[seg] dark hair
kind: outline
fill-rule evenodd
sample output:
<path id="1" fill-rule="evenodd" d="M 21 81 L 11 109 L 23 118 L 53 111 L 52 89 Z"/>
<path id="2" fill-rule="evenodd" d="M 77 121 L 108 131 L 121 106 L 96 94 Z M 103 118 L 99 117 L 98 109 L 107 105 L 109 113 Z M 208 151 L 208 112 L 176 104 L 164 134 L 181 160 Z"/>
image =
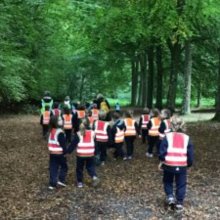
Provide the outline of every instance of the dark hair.
<path id="1" fill-rule="evenodd" d="M 143 109 L 143 114 L 149 114 L 150 113 L 150 109 L 146 107 L 146 108 Z"/>
<path id="2" fill-rule="evenodd" d="M 126 111 L 125 113 L 125 117 L 128 118 L 132 118 L 132 112 L 130 111 Z"/>
<path id="3" fill-rule="evenodd" d="M 58 102 L 54 102 L 53 107 L 54 108 L 58 108 L 59 107 L 59 103 Z"/>
<path id="4" fill-rule="evenodd" d="M 64 108 L 64 113 L 66 114 L 70 114 L 70 110 L 66 105 Z"/>
<path id="5" fill-rule="evenodd" d="M 152 117 L 158 117 L 160 113 L 160 111 L 156 108 L 155 108 L 150 112 L 152 113 Z"/>
<path id="6" fill-rule="evenodd" d="M 49 125 L 50 123 L 50 129 L 57 128 L 58 128 L 58 116 L 54 116 L 56 115 L 52 116 L 51 115 L 50 121 Z"/>
<path id="7" fill-rule="evenodd" d="M 116 120 L 120 118 L 121 116 L 119 112 L 114 112 L 113 115 L 113 119 L 117 119 Z"/>
<path id="8" fill-rule="evenodd" d="M 46 111 L 49 111 L 50 110 L 50 106 L 46 105 L 45 108 Z"/>

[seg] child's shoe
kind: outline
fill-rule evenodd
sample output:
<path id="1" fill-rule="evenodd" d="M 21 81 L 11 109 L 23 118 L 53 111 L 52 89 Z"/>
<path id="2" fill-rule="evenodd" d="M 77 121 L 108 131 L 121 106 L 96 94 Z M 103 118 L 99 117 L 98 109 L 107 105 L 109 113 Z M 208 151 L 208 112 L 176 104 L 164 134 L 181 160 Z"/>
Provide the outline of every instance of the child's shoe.
<path id="1" fill-rule="evenodd" d="M 128 160 L 131 160 L 132 158 L 132 156 L 128 156 Z"/>
<path id="2" fill-rule="evenodd" d="M 83 187 L 83 183 L 82 182 L 78 182 L 77 185 L 78 188 L 82 188 Z"/>
<path id="3" fill-rule="evenodd" d="M 123 160 L 126 161 L 127 159 L 126 155 L 124 158 L 123 156 Z"/>
<path id="4" fill-rule="evenodd" d="M 92 180 L 93 180 L 92 186 L 93 185 L 95 188 L 99 183 L 100 181 L 98 177 L 96 176 L 94 176 Z"/>
<path id="5" fill-rule="evenodd" d="M 68 186 L 64 183 L 60 181 L 59 181 L 56 183 L 60 186 L 65 187 Z"/>
<path id="6" fill-rule="evenodd" d="M 57 187 L 50 186 L 48 188 L 49 190 L 53 190 Z"/>
<path id="7" fill-rule="evenodd" d="M 176 204 L 175 208 L 177 212 L 182 212 L 183 210 L 183 205 L 181 204 Z"/>
<path id="8" fill-rule="evenodd" d="M 146 155 L 147 157 L 152 158 L 153 156 L 153 154 L 147 152 Z"/>

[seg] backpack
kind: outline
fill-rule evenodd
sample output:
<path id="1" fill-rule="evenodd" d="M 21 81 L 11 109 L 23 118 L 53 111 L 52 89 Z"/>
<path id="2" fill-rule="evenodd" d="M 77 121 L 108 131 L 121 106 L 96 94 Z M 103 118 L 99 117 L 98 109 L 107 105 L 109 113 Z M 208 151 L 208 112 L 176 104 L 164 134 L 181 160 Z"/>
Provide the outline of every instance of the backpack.
<path id="1" fill-rule="evenodd" d="M 100 105 L 100 109 L 106 112 L 107 114 L 109 112 L 109 108 L 106 102 L 104 101 L 102 101 Z"/>

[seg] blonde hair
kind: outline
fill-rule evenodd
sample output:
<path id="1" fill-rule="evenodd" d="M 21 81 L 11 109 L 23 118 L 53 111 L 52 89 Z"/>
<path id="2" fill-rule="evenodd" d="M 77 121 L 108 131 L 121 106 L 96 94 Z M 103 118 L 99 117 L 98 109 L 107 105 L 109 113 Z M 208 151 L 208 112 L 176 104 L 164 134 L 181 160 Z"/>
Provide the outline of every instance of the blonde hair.
<path id="1" fill-rule="evenodd" d="M 89 127 L 89 121 L 87 117 L 83 119 L 79 127 L 79 131 L 81 136 L 85 136 L 86 129 Z"/>
<path id="2" fill-rule="evenodd" d="M 186 126 L 184 121 L 179 117 L 175 115 L 175 117 L 174 115 L 171 119 L 171 128 L 173 131 L 180 132 L 185 132 L 186 130 Z"/>

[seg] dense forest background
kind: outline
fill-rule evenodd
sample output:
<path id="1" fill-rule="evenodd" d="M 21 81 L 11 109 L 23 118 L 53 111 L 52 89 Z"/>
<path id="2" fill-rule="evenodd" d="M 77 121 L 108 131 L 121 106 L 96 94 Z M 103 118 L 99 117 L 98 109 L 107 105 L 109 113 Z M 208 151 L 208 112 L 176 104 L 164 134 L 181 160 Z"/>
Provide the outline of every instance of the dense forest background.
<path id="1" fill-rule="evenodd" d="M 161 108 L 166 106 L 174 110 L 176 106 L 181 107 L 183 114 L 191 113 L 190 106 L 210 105 L 216 108 L 215 119 L 220 119 L 220 0 L 97 0 L 2 0 L 0 4 L 0 102 L 1 108 L 11 107 L 26 103 L 35 103 L 40 100 L 45 90 L 49 90 L 54 99 L 61 100 L 68 94 L 73 100 L 91 100 L 96 94 L 101 92 L 107 97 L 122 100 L 127 100 L 132 106 L 151 107 L 155 106 Z"/>

